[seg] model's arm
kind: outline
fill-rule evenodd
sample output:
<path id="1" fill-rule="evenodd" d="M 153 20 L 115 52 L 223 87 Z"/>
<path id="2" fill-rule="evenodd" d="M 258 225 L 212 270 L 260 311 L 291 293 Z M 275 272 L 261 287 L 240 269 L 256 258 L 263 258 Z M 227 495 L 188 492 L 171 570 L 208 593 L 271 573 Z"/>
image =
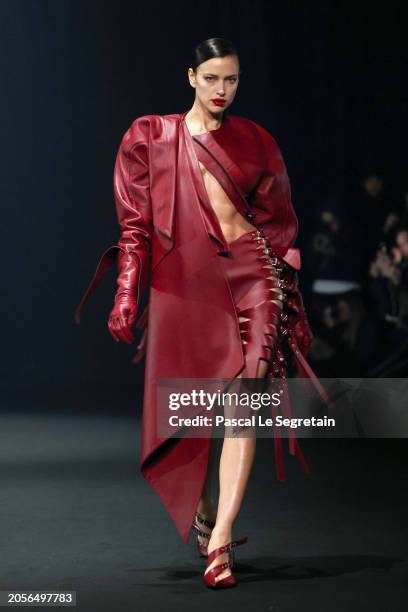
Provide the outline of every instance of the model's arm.
<path id="1" fill-rule="evenodd" d="M 264 170 L 254 195 L 254 204 L 257 214 L 256 218 L 263 227 L 272 247 L 292 247 L 296 239 L 298 228 L 298 221 L 292 204 L 290 183 L 284 160 L 279 147 L 272 135 L 256 123 L 263 144 L 264 164 Z M 284 328 L 288 329 L 294 337 L 302 353 L 306 357 L 310 350 L 313 335 L 310 328 L 298 282 L 297 270 L 290 264 L 294 262 L 289 251 L 287 256 L 280 260 L 280 267 L 284 269 L 281 275 L 287 297 L 287 313 L 283 323 Z"/>
<path id="2" fill-rule="evenodd" d="M 151 242 L 153 229 L 149 181 L 148 138 L 149 123 L 142 117 L 134 121 L 124 136 L 117 154 L 114 171 L 114 194 L 116 211 L 121 230 L 121 234 L 117 244 L 119 250 L 117 258 L 118 273 L 117 280 L 118 289 L 115 296 L 114 305 L 108 319 L 108 329 L 116 341 L 122 340 L 128 343 L 132 342 L 134 338 L 131 328 L 136 319 L 141 294 L 148 282 L 150 266 Z"/>

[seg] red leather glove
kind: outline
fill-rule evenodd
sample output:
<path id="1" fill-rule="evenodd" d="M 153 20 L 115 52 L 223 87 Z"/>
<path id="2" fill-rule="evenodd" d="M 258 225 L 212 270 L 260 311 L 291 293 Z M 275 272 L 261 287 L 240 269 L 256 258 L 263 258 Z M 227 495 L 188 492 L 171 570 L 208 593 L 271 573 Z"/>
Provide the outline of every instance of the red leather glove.
<path id="1" fill-rule="evenodd" d="M 302 296 L 298 288 L 293 298 L 293 308 L 297 315 L 294 315 L 294 319 L 292 325 L 293 333 L 302 355 L 306 358 L 310 352 L 313 336 L 305 310 Z"/>
<path id="2" fill-rule="evenodd" d="M 286 299 L 286 306 L 281 317 L 281 331 L 286 335 L 291 334 L 296 341 L 303 356 L 306 358 L 310 351 L 313 336 L 306 313 L 301 293 L 298 284 L 298 276 L 296 270 L 290 266 L 285 261 L 280 260 L 282 286 Z"/>
<path id="3" fill-rule="evenodd" d="M 109 331 L 116 341 L 122 340 L 130 344 L 134 339 L 131 327 L 135 322 L 140 296 L 149 283 L 151 243 L 153 234 L 153 218 L 151 204 L 148 152 L 150 122 L 143 116 L 134 120 L 122 139 L 116 158 L 114 172 L 114 197 L 117 216 L 121 231 L 118 243 L 106 249 L 99 261 L 94 274 L 75 312 L 75 321 L 79 323 L 82 309 L 111 266 L 116 260 L 119 273 L 117 279 L 118 288 L 115 297 L 114 306 L 109 316 L 108 323 Z"/>
<path id="4" fill-rule="evenodd" d="M 130 345 L 135 338 L 131 328 L 136 321 L 140 295 L 148 284 L 150 265 L 150 256 L 153 225 L 149 185 L 148 142 L 148 124 L 141 118 L 134 121 L 122 139 L 116 159 L 114 173 L 114 191 L 116 211 L 121 230 L 121 234 L 118 243 L 118 253 L 117 262 L 118 270 L 117 283 L 118 287 L 115 297 L 114 306 L 108 318 L 108 327 L 111 334 L 116 341 L 122 340 Z"/>
<path id="5" fill-rule="evenodd" d="M 136 253 L 128 252 L 124 252 L 120 250 L 117 257 L 118 272 L 117 281 L 118 288 L 115 297 L 114 305 L 108 319 L 108 329 L 117 343 L 120 339 L 129 344 L 134 341 L 134 335 L 131 329 L 136 320 L 137 316 L 139 294 L 139 259 Z"/>

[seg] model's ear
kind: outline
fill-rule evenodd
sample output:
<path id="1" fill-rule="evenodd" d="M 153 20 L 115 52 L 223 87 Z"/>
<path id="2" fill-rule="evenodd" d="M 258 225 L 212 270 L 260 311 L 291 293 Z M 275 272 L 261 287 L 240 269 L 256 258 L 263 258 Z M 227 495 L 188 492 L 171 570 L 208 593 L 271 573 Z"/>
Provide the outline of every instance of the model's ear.
<path id="1" fill-rule="evenodd" d="M 188 76 L 190 85 L 194 88 L 196 87 L 196 75 L 192 69 L 191 66 L 188 70 Z"/>

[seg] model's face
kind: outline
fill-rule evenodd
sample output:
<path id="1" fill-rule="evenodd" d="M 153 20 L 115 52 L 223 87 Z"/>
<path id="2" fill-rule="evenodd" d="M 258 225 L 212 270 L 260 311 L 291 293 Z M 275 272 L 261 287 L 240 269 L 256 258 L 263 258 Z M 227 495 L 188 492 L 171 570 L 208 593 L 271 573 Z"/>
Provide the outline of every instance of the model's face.
<path id="1" fill-rule="evenodd" d="M 204 108 L 213 113 L 225 110 L 233 101 L 238 86 L 239 78 L 239 65 L 237 57 L 233 55 L 217 58 L 213 58 L 202 63 L 197 67 L 196 74 L 190 67 L 188 73 L 190 85 L 196 89 L 196 99 Z"/>

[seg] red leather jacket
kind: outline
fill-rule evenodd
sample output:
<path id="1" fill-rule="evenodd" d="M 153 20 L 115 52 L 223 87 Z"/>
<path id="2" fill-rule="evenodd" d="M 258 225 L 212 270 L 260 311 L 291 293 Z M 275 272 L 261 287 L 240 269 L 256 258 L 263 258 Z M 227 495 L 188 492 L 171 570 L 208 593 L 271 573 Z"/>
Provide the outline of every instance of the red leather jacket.
<path id="1" fill-rule="evenodd" d="M 187 541 L 205 477 L 210 438 L 179 438 L 176 442 L 157 436 L 157 414 L 156 381 L 161 378 L 234 378 L 245 364 L 235 309 L 216 253 L 228 248 L 216 219 L 204 213 L 199 199 L 203 184 L 193 140 L 184 121 L 186 112 L 170 115 L 147 115 L 135 119 L 124 135 L 117 155 L 114 173 L 114 190 L 116 210 L 121 230 L 119 240 L 102 254 L 93 277 L 76 311 L 77 323 L 83 307 L 120 250 L 133 253 L 139 263 L 137 301 L 145 287 L 149 289 L 148 309 L 140 314 L 137 326 L 145 329 L 135 361 L 146 355 L 145 382 L 140 463 L 142 473 L 164 502 L 183 539 Z M 277 254 L 289 264 L 295 316 L 291 331 L 306 317 L 296 278 L 296 270 L 300 268 L 299 250 L 293 248 L 299 226 L 291 201 L 290 185 L 282 155 L 274 138 L 256 122 L 239 116 L 225 116 L 221 128 L 200 136 L 200 144 L 205 149 L 209 170 L 215 174 L 238 211 L 254 225 L 262 228 Z M 299 348 L 296 333 L 290 333 L 290 344 L 302 374 L 314 376 L 305 360 L 309 345 Z M 275 456 L 278 479 L 284 480 L 281 440 L 275 438 Z M 309 470 L 295 438 L 289 438 L 289 451 L 298 458 L 304 470 Z"/>

